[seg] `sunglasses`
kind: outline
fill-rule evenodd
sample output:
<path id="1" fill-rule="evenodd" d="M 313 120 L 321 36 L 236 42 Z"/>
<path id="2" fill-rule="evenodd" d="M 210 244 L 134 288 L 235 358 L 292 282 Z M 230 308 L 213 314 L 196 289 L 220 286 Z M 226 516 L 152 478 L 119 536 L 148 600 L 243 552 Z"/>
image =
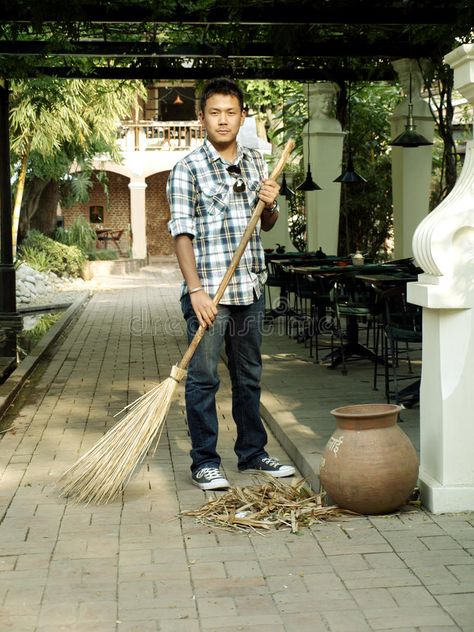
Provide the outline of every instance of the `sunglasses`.
<path id="1" fill-rule="evenodd" d="M 242 177 L 242 172 L 240 167 L 236 165 L 232 165 L 227 168 L 228 173 L 233 177 L 237 179 L 236 180 L 233 186 L 233 191 L 239 193 L 245 191 L 246 187 L 245 183 Z"/>

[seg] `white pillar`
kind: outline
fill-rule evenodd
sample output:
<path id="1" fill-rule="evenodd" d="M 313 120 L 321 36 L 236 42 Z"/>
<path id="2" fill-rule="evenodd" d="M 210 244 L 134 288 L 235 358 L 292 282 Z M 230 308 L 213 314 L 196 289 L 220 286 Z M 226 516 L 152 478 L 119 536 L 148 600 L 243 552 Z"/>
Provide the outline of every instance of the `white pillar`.
<path id="1" fill-rule="evenodd" d="M 423 503 L 434 513 L 469 511 L 474 510 L 474 301 L 474 140 L 467 144 L 465 162 L 460 176 L 454 188 L 446 199 L 423 220 L 416 230 L 413 240 L 413 250 L 417 261 L 424 271 L 416 283 L 409 284 L 408 297 L 411 302 L 423 306 L 423 367 L 420 406 L 420 484 Z M 456 49 L 444 59 L 454 70 L 454 85 L 470 102 L 474 104 L 474 44 L 467 44 Z"/>
<path id="2" fill-rule="evenodd" d="M 135 259 L 146 259 L 147 255 L 146 228 L 146 183 L 144 179 L 131 181 L 128 186 L 130 190 L 130 208 L 131 220 L 132 242 L 132 257 Z"/>
<path id="3" fill-rule="evenodd" d="M 305 203 L 307 223 L 307 242 L 309 251 L 316 251 L 320 246 L 327 255 L 337 254 L 340 206 L 340 184 L 332 181 L 341 174 L 342 166 L 342 154 L 344 133 L 338 120 L 332 116 L 331 112 L 337 87 L 334 83 L 323 82 L 310 85 L 309 94 L 309 107 L 310 121 L 303 130 L 303 142 L 305 166 L 305 175 L 308 167 L 308 127 L 309 135 L 311 168 L 314 181 L 321 187 L 321 191 L 314 191 L 305 193 Z"/>
<path id="4" fill-rule="evenodd" d="M 394 258 L 404 258 L 413 256 L 411 244 L 416 227 L 429 211 L 429 205 L 432 165 L 432 146 L 422 146 L 413 148 L 392 147 L 392 177 L 394 228 Z M 407 120 L 410 68 L 412 77 L 412 97 L 414 121 L 418 132 L 431 141 L 434 134 L 434 121 L 428 105 L 420 96 L 423 80 L 417 59 L 398 59 L 392 64 L 399 77 L 406 98 L 397 105 L 391 120 L 391 130 L 393 139 L 404 131 Z"/>

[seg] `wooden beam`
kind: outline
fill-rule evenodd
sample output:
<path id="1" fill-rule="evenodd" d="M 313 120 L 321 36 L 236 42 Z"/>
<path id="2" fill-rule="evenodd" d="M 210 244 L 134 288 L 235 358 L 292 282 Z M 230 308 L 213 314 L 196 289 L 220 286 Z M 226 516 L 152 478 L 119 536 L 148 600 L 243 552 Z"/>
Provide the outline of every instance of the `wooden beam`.
<path id="1" fill-rule="evenodd" d="M 100 5 L 88 2 L 81 2 L 60 4 L 43 0 L 40 6 L 32 9 L 30 5 L 11 2 L 3 6 L 0 21 L 7 22 L 66 22 L 81 21 L 91 23 L 141 23 L 218 24 L 269 25 L 352 24 L 442 24 L 453 23 L 472 8 L 472 4 L 465 0 L 418 0 L 410 2 L 390 1 L 367 2 L 366 0 L 338 0 L 305 2 L 263 1 L 250 7 L 233 7 L 230 2 L 224 7 L 218 7 L 192 12 L 187 11 L 185 7 L 179 7 L 179 2 L 173 12 L 143 3 L 123 3 L 119 5 Z"/>
<path id="2" fill-rule="evenodd" d="M 213 48 L 205 45 L 178 45 L 168 46 L 158 43 L 126 41 L 115 42 L 103 41 L 89 41 L 71 42 L 67 44 L 41 41 L 23 40 L 0 41 L 0 56 L 48 56 L 111 58 L 184 58 L 195 59 L 225 58 L 318 57 L 376 57 L 397 58 L 407 56 L 409 42 L 404 38 L 396 38 L 370 42 L 365 38 L 356 38 L 342 37 L 324 39 L 314 42 L 299 42 L 291 45 L 291 49 L 287 51 L 281 50 L 276 42 L 255 43 L 241 46 L 237 44 L 231 48 L 223 46 Z M 417 58 L 429 55 L 431 47 L 427 45 L 412 45 L 411 56 Z"/>

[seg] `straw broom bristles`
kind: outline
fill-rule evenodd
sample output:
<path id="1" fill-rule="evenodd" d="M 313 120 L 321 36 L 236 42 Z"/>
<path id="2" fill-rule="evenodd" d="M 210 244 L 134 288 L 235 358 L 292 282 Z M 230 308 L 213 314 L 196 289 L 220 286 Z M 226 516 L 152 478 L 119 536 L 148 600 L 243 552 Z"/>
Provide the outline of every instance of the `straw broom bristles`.
<path id="1" fill-rule="evenodd" d="M 156 450 L 177 385 L 186 376 L 186 371 L 173 365 L 170 376 L 124 409 L 128 411 L 121 421 L 114 426 L 85 454 L 69 469 L 60 478 L 61 495 L 71 497 L 80 502 L 99 504 L 108 503 L 121 493 L 136 469 L 143 460 L 150 448 L 154 445 Z"/>
<path id="2" fill-rule="evenodd" d="M 106 503 L 114 499 L 125 487 L 154 442 L 156 449 L 173 397 L 177 384 L 185 377 L 187 367 L 206 330 L 206 326 L 200 325 L 198 329 L 179 364 L 172 367 L 171 375 L 162 383 L 125 408 L 128 412 L 120 422 L 110 430 L 83 456 L 68 470 L 60 478 L 61 495 L 75 498 L 78 502 L 93 503 Z M 256 227 L 265 206 L 264 202 L 259 200 L 228 268 L 213 299 L 214 303 L 218 305 Z M 270 177 L 275 180 L 281 173 L 294 147 L 294 140 L 288 140 L 279 160 Z"/>

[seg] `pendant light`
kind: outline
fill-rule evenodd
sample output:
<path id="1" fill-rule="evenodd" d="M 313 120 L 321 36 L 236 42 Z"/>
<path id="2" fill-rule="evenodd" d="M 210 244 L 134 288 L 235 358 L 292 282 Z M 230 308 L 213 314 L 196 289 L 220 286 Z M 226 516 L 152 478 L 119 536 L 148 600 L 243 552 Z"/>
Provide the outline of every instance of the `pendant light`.
<path id="1" fill-rule="evenodd" d="M 408 3 L 409 19 L 410 17 L 408 34 L 409 38 L 409 51 L 410 55 L 409 60 L 409 94 L 407 120 L 404 131 L 388 144 L 395 146 L 409 148 L 421 146 L 428 146 L 433 144 L 421 134 L 416 131 L 416 125 L 414 124 L 412 94 L 412 72 L 411 68 L 412 60 L 412 21 L 411 16 L 412 4 L 411 0 L 408 0 Z"/>
<path id="2" fill-rule="evenodd" d="M 410 58 L 409 87 L 409 97 L 407 121 L 405 127 L 405 131 L 390 142 L 390 146 L 409 148 L 421 146 L 428 146 L 433 144 L 421 134 L 416 131 L 416 126 L 414 123 L 412 96 L 412 83 L 411 60 Z"/>
<path id="3" fill-rule="evenodd" d="M 296 194 L 295 193 L 287 184 L 285 173 L 283 173 L 282 183 L 280 189 L 279 195 L 284 196 L 287 200 L 294 196 Z"/>
<path id="4" fill-rule="evenodd" d="M 348 154 L 346 170 L 333 181 L 336 182 L 345 184 L 364 183 L 368 181 L 356 172 L 354 168 L 352 153 L 351 128 L 351 82 L 349 81 L 347 106 L 348 110 L 348 133 L 347 137 L 348 147 Z"/>
<path id="5" fill-rule="evenodd" d="M 297 188 L 298 191 L 310 191 L 321 190 L 321 187 L 315 183 L 312 177 L 310 163 L 310 127 L 311 117 L 309 109 L 309 82 L 307 85 L 307 93 L 308 115 L 308 166 L 307 171 L 306 178 Z"/>
<path id="6" fill-rule="evenodd" d="M 183 103 L 183 101 L 178 93 L 173 103 L 173 105 L 182 105 Z"/>

